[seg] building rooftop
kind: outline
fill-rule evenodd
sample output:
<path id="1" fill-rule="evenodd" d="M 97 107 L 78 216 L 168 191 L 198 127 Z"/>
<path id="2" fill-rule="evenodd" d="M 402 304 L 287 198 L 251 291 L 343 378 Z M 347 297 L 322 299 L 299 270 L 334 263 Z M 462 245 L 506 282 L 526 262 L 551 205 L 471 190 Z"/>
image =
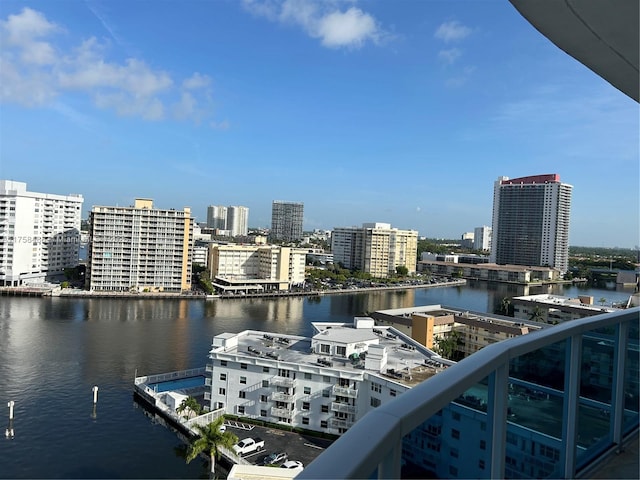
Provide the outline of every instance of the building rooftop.
<path id="1" fill-rule="evenodd" d="M 330 322 L 312 323 L 317 333 L 312 337 L 268 333 L 260 331 L 248 330 L 235 334 L 218 335 L 214 339 L 214 346 L 210 353 L 246 356 L 258 364 L 268 365 L 274 362 L 283 363 L 291 363 L 308 367 L 310 372 L 319 369 L 329 369 L 343 372 L 348 375 L 363 374 L 377 375 L 411 387 L 441 371 L 453 363 L 447 360 L 391 327 L 381 326 L 375 327 L 372 318 L 360 317 L 370 321 L 367 327 L 355 327 L 356 323 L 336 323 Z M 350 343 L 362 347 L 374 345 L 379 349 L 384 348 L 386 355 L 386 364 L 380 369 L 372 368 L 362 357 L 317 354 L 313 351 L 312 346 L 314 339 L 345 344 Z"/>
<path id="2" fill-rule="evenodd" d="M 548 305 L 571 307 L 605 313 L 613 312 L 618 310 L 617 308 L 607 307 L 595 305 L 591 303 L 585 303 L 582 298 L 573 298 L 562 296 L 547 294 L 536 294 L 538 295 L 519 296 L 515 297 L 511 300 L 516 300 L 532 302 Z"/>

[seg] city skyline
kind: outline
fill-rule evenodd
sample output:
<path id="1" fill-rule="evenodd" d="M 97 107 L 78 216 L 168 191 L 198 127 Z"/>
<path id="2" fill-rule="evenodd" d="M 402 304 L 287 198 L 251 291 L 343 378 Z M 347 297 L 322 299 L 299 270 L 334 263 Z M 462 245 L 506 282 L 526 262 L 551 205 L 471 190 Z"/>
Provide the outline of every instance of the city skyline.
<path id="1" fill-rule="evenodd" d="M 574 186 L 569 245 L 634 247 L 639 244 L 638 157 L 638 104 L 548 42 L 507 2 L 404 2 L 401 8 L 387 2 L 257 2 L 163 2 L 151 8 L 141 2 L 4 2 L 0 11 L 2 106 L 0 125 L 0 178 L 26 182 L 30 191 L 84 195 L 83 219 L 94 205 L 130 205 L 131 198 L 150 197 L 161 209 L 190 207 L 198 222 L 205 222 L 208 204 L 245 205 L 251 209 L 250 227 L 269 226 L 272 200 L 285 197 L 305 203 L 304 229 L 344 227 L 384 221 L 427 237 L 453 238 L 491 221 L 493 182 L 499 176 L 517 177 L 555 173 Z"/>

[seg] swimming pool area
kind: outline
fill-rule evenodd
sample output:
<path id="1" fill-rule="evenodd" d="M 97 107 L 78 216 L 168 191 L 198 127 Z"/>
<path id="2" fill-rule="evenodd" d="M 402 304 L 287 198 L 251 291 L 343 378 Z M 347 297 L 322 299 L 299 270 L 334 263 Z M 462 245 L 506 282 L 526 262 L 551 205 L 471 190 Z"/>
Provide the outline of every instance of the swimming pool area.
<path id="1" fill-rule="evenodd" d="M 204 387 L 205 383 L 205 376 L 195 376 L 193 377 L 180 378 L 148 384 L 149 388 L 156 392 L 163 392 L 181 390 L 190 389 L 196 387 Z"/>

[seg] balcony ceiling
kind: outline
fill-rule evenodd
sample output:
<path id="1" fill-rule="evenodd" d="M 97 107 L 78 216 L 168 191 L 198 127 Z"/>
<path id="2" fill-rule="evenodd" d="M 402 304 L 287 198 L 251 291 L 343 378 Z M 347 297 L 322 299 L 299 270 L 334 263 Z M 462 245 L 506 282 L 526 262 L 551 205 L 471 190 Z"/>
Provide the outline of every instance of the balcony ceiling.
<path id="1" fill-rule="evenodd" d="M 527 21 L 558 47 L 590 69 L 625 94 L 638 102 L 640 94 L 639 77 L 639 0 L 509 0 L 512 4 Z"/>

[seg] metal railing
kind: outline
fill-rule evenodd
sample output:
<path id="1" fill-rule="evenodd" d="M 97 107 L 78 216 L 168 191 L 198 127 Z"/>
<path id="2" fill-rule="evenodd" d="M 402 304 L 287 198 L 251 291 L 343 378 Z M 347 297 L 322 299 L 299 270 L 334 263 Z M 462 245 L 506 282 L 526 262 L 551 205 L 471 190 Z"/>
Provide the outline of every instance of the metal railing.
<path id="1" fill-rule="evenodd" d="M 352 398 L 357 398 L 358 394 L 357 390 L 346 387 L 342 387 L 338 385 L 334 385 L 332 388 L 332 393 L 335 395 L 347 397 Z"/>
<path id="2" fill-rule="evenodd" d="M 205 367 L 200 367 L 200 368 L 178 371 L 170 372 L 162 374 L 143 376 L 135 378 L 134 384 L 137 385 L 144 383 L 148 384 L 152 384 L 174 380 L 184 378 L 199 376 L 204 376 L 205 372 Z"/>
<path id="3" fill-rule="evenodd" d="M 401 467 L 403 460 L 403 439 L 481 382 L 486 381 L 487 403 L 483 406 L 486 417 L 487 453 L 486 478 L 505 478 L 506 445 L 509 417 L 510 362 L 530 353 L 556 344 L 563 345 L 564 367 L 563 381 L 564 391 L 561 401 L 561 431 L 558 440 L 560 448 L 553 478 L 577 478 L 576 456 L 585 449 L 579 446 L 578 424 L 582 400 L 580 379 L 583 349 L 583 335 L 597 336 L 595 330 L 607 329 L 614 341 L 611 356 L 613 375 L 610 387 L 609 427 L 598 451 L 587 461 L 595 462 L 609 450 L 622 446 L 625 434 L 638 429 L 638 411 L 625 409 L 625 382 L 637 377 L 637 372 L 625 377 L 630 364 L 637 370 L 639 307 L 622 311 L 604 314 L 565 323 L 488 346 L 399 396 L 392 401 L 369 412 L 297 476 L 298 479 L 348 478 L 401 478 Z M 629 354 L 630 332 L 634 332 L 632 354 Z"/>

